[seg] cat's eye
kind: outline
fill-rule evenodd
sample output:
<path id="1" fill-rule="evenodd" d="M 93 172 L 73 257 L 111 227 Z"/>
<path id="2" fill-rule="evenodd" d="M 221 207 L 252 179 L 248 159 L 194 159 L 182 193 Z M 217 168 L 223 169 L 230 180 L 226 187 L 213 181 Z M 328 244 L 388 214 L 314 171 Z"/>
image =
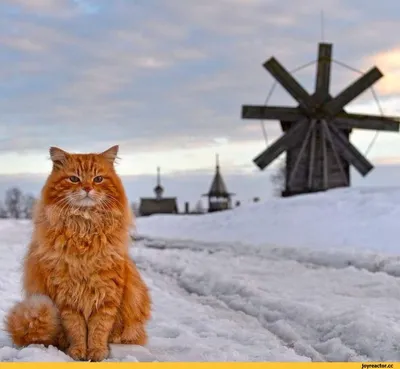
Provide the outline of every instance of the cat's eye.
<path id="1" fill-rule="evenodd" d="M 103 177 L 101 176 L 97 176 L 92 180 L 96 183 L 101 183 L 103 181 Z"/>
<path id="2" fill-rule="evenodd" d="M 80 179 L 76 176 L 70 176 L 69 179 L 72 183 L 76 183 L 80 182 Z"/>

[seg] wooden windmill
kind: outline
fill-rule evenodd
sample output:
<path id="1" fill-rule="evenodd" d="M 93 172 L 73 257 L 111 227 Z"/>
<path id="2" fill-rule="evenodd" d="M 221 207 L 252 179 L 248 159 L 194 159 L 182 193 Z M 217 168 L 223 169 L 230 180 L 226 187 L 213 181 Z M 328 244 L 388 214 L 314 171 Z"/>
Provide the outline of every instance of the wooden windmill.
<path id="1" fill-rule="evenodd" d="M 281 196 L 286 196 L 326 190 L 332 188 L 350 186 L 350 163 L 364 176 L 372 170 L 373 166 L 351 143 L 349 137 L 353 128 L 372 130 L 393 131 L 399 131 L 399 123 L 398 118 L 346 113 L 344 107 L 380 79 L 383 75 L 375 66 L 333 98 L 329 93 L 331 70 L 332 44 L 319 43 L 318 64 L 316 76 L 315 91 L 311 96 L 282 65 L 273 56 L 263 65 L 298 103 L 298 107 L 243 105 L 242 110 L 242 118 L 247 119 L 268 120 L 280 120 L 282 129 L 285 133 L 254 160 L 255 164 L 262 170 L 286 150 L 286 172 L 285 189 Z"/>

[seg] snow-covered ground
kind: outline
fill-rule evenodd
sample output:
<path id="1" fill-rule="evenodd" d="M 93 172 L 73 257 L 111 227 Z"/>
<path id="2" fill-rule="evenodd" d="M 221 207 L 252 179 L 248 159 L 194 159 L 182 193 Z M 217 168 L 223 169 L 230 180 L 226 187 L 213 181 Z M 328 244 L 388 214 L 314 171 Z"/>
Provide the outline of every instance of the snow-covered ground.
<path id="1" fill-rule="evenodd" d="M 268 245 L 318 248 L 324 250 L 331 248 L 372 250 L 378 252 L 400 254 L 400 184 L 398 188 L 381 188 L 371 187 L 343 189 L 282 199 L 272 198 L 261 203 L 251 204 L 237 208 L 232 211 L 198 216 L 185 216 L 163 215 L 137 219 L 138 233 L 155 237 L 197 240 L 212 242 L 239 242 L 249 245 Z"/>
<path id="2" fill-rule="evenodd" d="M 397 222 L 400 211 L 400 190 L 351 189 L 250 205 L 228 212 L 199 216 L 158 216 L 137 219 L 137 233 L 144 237 L 132 247 L 131 253 L 150 288 L 153 300 L 153 316 L 148 328 L 150 340 L 146 350 L 113 346 L 114 361 L 368 361 L 400 361 L 400 253 L 397 246 Z M 20 264 L 31 230 L 30 222 L 0 221 L 0 319 L 15 300 L 20 299 Z M 0 361 L 69 361 L 69 357 L 53 348 L 30 347 L 19 350 L 13 348 L 7 336 L 3 332 L 0 336 Z"/>

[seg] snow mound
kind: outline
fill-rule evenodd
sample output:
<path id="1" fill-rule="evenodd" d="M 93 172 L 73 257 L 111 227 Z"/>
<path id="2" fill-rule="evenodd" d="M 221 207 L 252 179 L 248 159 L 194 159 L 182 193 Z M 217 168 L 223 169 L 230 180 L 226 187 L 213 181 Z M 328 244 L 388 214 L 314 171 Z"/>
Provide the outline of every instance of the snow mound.
<path id="1" fill-rule="evenodd" d="M 236 208 L 230 211 L 200 215 L 157 215 L 149 217 L 139 217 L 137 221 L 137 229 L 140 235 L 160 238 L 183 239 L 211 242 L 231 242 L 255 245 L 270 244 L 268 245 L 316 248 L 325 250 L 331 248 L 367 250 L 383 253 L 400 254 L 399 240 L 400 198 L 400 188 L 350 188 L 288 198 L 275 198 L 262 202 Z"/>

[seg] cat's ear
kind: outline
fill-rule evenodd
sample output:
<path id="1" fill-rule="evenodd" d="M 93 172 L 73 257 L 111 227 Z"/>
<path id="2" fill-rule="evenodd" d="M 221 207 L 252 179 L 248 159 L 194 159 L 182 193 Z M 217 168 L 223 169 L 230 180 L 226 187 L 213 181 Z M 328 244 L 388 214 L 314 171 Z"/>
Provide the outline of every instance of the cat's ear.
<path id="1" fill-rule="evenodd" d="M 69 154 L 63 150 L 59 148 L 55 147 L 50 147 L 49 151 L 51 160 L 52 160 L 54 167 L 54 168 L 58 169 L 62 167 L 67 159 Z"/>
<path id="2" fill-rule="evenodd" d="M 115 164 L 114 163 L 117 158 L 119 147 L 120 146 L 116 145 L 112 147 L 105 151 L 100 154 L 101 155 L 106 158 L 107 162 L 108 160 L 111 164 Z"/>

